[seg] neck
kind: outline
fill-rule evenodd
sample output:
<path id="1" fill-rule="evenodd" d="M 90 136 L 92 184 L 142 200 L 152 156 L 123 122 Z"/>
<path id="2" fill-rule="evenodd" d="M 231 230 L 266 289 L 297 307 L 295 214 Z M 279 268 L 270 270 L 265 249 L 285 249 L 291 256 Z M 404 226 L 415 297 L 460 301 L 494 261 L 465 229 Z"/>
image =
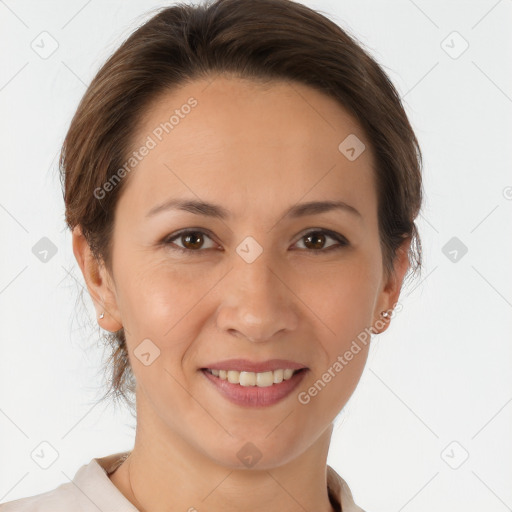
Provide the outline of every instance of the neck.
<path id="1" fill-rule="evenodd" d="M 324 512 L 334 512 L 328 497 L 326 475 L 326 459 L 333 425 L 322 433 L 311 446 L 294 458 L 283 463 L 272 461 L 264 466 L 257 463 L 252 467 L 240 467 L 240 462 L 236 465 L 220 463 L 201 450 L 201 446 L 192 446 L 179 435 L 146 411 L 138 411 L 138 421 L 134 448 L 129 457 L 110 477 L 113 483 L 140 512 L 154 512 L 173 510 L 193 511 L 206 509 L 210 512 L 249 510 L 253 512 L 295 511 L 314 510 Z M 144 409 L 148 404 L 140 405 Z"/>

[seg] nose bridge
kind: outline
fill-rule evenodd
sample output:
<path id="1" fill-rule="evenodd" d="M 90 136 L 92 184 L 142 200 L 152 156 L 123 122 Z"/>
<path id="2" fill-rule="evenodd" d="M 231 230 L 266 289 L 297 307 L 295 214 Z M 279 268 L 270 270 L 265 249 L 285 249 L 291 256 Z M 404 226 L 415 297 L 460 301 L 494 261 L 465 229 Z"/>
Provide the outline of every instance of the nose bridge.
<path id="1" fill-rule="evenodd" d="M 293 305 L 293 295 L 281 281 L 278 270 L 274 270 L 275 264 L 272 260 L 272 250 L 263 250 L 253 262 L 236 253 L 234 259 L 233 266 L 227 277 L 221 296 L 217 319 L 218 328 L 246 338 L 252 341 L 263 341 L 269 339 L 280 331 L 294 329 L 297 323 L 296 316 Z"/>

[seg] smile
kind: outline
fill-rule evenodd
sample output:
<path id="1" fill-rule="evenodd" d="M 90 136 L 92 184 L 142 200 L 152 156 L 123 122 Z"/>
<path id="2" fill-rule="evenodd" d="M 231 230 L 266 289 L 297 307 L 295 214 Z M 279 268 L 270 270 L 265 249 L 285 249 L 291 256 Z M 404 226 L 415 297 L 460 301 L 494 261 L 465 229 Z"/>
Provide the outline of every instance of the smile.
<path id="1" fill-rule="evenodd" d="M 238 405 L 252 407 L 263 407 L 275 404 L 287 397 L 301 382 L 308 370 L 304 368 L 296 370 L 290 369 L 280 369 L 258 373 L 232 370 L 220 370 L 204 368 L 200 371 L 221 395 L 229 401 Z"/>
<path id="2" fill-rule="evenodd" d="M 289 369 L 278 369 L 273 371 L 257 372 L 226 370 L 208 369 L 206 370 L 215 376 L 234 384 L 239 384 L 242 386 L 250 386 L 267 387 L 272 385 L 281 383 L 284 380 L 289 380 L 299 370 Z"/>

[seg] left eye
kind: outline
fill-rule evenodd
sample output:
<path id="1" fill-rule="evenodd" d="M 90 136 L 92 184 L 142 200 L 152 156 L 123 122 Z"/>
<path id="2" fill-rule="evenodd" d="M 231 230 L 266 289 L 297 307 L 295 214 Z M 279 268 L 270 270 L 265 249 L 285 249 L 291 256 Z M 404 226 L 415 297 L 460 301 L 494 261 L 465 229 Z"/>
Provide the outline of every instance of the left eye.
<path id="1" fill-rule="evenodd" d="M 308 232 L 301 236 L 300 241 L 305 240 L 306 249 L 313 249 L 306 252 L 319 253 L 324 253 L 333 250 L 342 248 L 349 245 L 345 237 L 335 232 L 323 229 L 316 229 Z M 203 241 L 204 237 L 211 239 L 209 235 L 203 231 L 199 230 L 186 230 L 170 236 L 163 240 L 163 245 L 169 245 L 171 250 L 175 250 L 188 253 L 197 252 L 203 248 Z M 323 245 L 329 237 L 339 244 L 330 245 L 326 248 L 319 248 L 318 245 Z M 175 240 L 182 240 L 183 246 L 176 245 Z M 205 248 L 215 248 L 212 244 L 211 246 Z"/>
<path id="2" fill-rule="evenodd" d="M 309 252 L 319 254 L 334 250 L 340 249 L 349 245 L 345 237 L 335 232 L 329 230 L 320 229 L 316 230 L 312 230 L 303 235 L 298 241 L 307 240 L 307 243 L 315 249 Z M 339 244 L 333 244 L 325 248 L 318 248 L 317 245 L 323 245 L 329 237 Z"/>

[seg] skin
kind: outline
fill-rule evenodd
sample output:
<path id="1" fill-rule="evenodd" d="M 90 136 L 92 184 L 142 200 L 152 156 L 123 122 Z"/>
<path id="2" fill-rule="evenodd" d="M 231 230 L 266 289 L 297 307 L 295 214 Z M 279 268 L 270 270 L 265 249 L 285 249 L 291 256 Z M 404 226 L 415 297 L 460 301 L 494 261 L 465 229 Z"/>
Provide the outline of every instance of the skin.
<path id="1" fill-rule="evenodd" d="M 395 306 L 408 265 L 409 238 L 397 253 L 393 275 L 385 277 L 379 240 L 374 167 L 375 160 L 362 128 L 337 102 L 308 86 L 277 81 L 268 86 L 224 75 L 208 81 L 199 80 L 157 98 L 138 128 L 134 149 L 140 147 L 155 128 L 193 95 L 199 104 L 132 170 L 116 208 L 113 242 L 113 275 L 94 259 L 78 226 L 73 233 L 73 249 L 99 316 L 104 311 L 101 327 L 112 332 L 125 326 L 130 359 L 137 382 L 137 429 L 133 453 L 110 478 L 116 487 L 141 510 L 189 510 L 230 511 L 333 510 L 328 499 L 325 468 L 334 420 L 355 390 L 367 360 L 369 343 L 306 406 L 296 399 L 299 392 L 308 390 L 366 328 L 377 325 L 381 312 Z M 265 408 L 245 408 L 228 402 L 198 369 L 209 363 L 238 357 L 260 361 L 278 357 L 299 362 L 310 369 L 298 389 L 279 403 Z M 234 217 L 224 221 L 173 209 L 145 219 L 149 209 L 172 197 L 206 200 L 226 207 Z M 339 210 L 293 219 L 282 219 L 283 211 L 297 203 L 320 200 L 342 200 L 359 210 L 361 217 Z M 158 244 L 163 238 L 185 228 L 207 231 L 186 255 L 172 250 L 172 244 Z M 350 245 L 328 252 L 320 252 L 339 243 L 327 236 L 317 250 L 306 242 L 312 228 L 330 229 L 344 236 Z M 337 147 L 350 134 L 355 134 L 367 147 L 355 161 L 349 161 Z M 160 357 L 146 367 L 132 353 L 147 337 L 160 349 Z M 250 265 L 236 253 L 236 247 L 248 236 L 252 236 L 264 250 Z M 263 454 L 256 466 L 246 469 L 236 454 L 249 440 Z M 186 248 L 187 239 L 179 236 L 173 243 Z M 388 328 L 389 320 L 377 332 Z"/>

